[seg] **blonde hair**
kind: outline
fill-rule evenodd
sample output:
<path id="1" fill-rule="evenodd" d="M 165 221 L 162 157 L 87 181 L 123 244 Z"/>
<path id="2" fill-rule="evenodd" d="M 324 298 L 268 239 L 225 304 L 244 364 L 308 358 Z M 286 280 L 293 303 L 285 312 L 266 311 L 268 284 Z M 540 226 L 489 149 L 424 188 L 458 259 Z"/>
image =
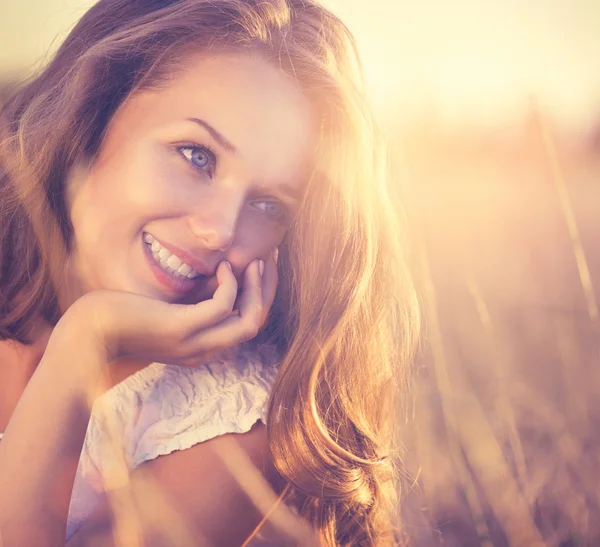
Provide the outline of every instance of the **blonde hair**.
<path id="1" fill-rule="evenodd" d="M 416 298 L 403 255 L 402 234 L 389 190 L 384 148 L 363 97 L 359 65 L 351 33 L 332 13 L 310 0 L 196 0 L 162 1 L 100 0 L 80 21 L 46 69 L 8 101 L 2 113 L 2 127 L 6 135 L 0 159 L 0 233 L 4 241 L 0 253 L 0 337 L 27 342 L 37 320 L 56 322 L 61 312 L 56 296 L 56 258 L 52 253 L 59 240 L 68 252 L 73 232 L 64 201 L 64 183 L 68 173 L 82 158 L 94 159 L 107 124 L 122 101 L 141 87 L 160 86 L 189 51 L 255 50 L 293 77 L 313 104 L 321 122 L 321 137 L 306 195 L 280 252 L 280 288 L 265 332 L 279 345 L 283 358 L 269 405 L 268 431 L 275 467 L 290 486 L 288 499 L 315 528 L 324 545 L 377 545 L 394 542 L 395 496 L 392 439 L 398 399 L 405 385 L 418 324 Z M 12 156 L 22 160 L 17 170 L 7 167 Z M 40 215 L 49 215 L 53 226 L 39 222 Z M 20 175 L 25 169 L 32 178 Z"/>

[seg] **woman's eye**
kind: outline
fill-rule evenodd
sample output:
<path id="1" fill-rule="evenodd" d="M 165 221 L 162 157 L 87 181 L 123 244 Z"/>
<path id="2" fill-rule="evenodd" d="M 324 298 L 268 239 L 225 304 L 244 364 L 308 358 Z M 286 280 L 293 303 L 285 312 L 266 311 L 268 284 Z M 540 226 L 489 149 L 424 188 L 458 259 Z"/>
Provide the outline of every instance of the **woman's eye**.
<path id="1" fill-rule="evenodd" d="M 213 153 L 207 148 L 200 146 L 185 146 L 179 148 L 180 153 L 195 167 L 208 172 L 211 177 L 216 165 L 216 160 Z"/>
<path id="2" fill-rule="evenodd" d="M 253 203 L 253 206 L 261 211 L 265 214 L 272 219 L 278 220 L 283 218 L 286 214 L 286 207 L 282 204 L 278 202 L 274 201 L 262 201 Z"/>

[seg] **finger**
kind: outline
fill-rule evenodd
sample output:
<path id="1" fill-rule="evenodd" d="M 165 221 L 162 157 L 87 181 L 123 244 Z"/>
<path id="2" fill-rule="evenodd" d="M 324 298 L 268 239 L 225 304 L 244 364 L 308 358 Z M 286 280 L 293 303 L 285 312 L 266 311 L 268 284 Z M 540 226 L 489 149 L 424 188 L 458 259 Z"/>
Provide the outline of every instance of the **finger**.
<path id="1" fill-rule="evenodd" d="M 243 289 L 238 301 L 239 305 L 239 321 L 236 327 L 239 337 L 243 339 L 250 339 L 251 334 L 257 332 L 264 320 L 264 313 L 262 289 L 262 277 L 259 266 L 259 261 L 255 260 L 245 270 Z"/>
<path id="2" fill-rule="evenodd" d="M 234 275 L 228 262 L 222 261 L 217 268 L 216 275 L 218 285 L 212 298 L 194 305 L 181 305 L 180 310 L 185 316 L 185 321 L 191 323 L 192 334 L 216 324 L 231 315 L 237 294 L 238 284 Z"/>
<path id="3" fill-rule="evenodd" d="M 275 259 L 275 250 L 265 262 L 265 265 L 262 283 L 263 307 L 265 315 L 267 315 L 273 303 L 275 297 L 278 281 L 278 268 Z"/>
<path id="4" fill-rule="evenodd" d="M 218 348 L 224 348 L 233 346 L 254 338 L 257 334 L 263 321 L 262 284 L 258 260 L 254 260 L 247 267 L 244 273 L 243 289 L 238 299 L 239 306 L 237 315 L 232 315 L 216 324 L 197 333 L 193 339 L 193 345 L 199 354 L 204 354 L 208 351 L 212 351 Z"/>
<path id="5" fill-rule="evenodd" d="M 230 314 L 236 299 L 238 290 L 238 282 L 232 270 L 230 263 L 226 261 L 222 261 L 217 269 L 216 275 L 218 283 L 218 286 L 213 295 L 213 298 L 206 302 L 211 302 L 218 307 L 222 307 L 228 310 Z"/>
<path id="6" fill-rule="evenodd" d="M 261 325 L 260 317 L 256 316 L 253 321 L 249 321 L 247 317 L 243 319 L 238 315 L 233 315 L 213 326 L 198 332 L 189 342 L 189 350 L 186 352 L 191 355 L 195 354 L 204 356 L 208 353 L 221 351 L 229 347 L 232 347 L 252 339 L 257 335 Z"/>
<path id="7" fill-rule="evenodd" d="M 203 355 L 207 352 L 218 351 L 244 342 L 253 339 L 257 334 L 264 321 L 264 313 L 262 287 L 262 278 L 259 268 L 259 261 L 255 259 L 246 269 L 244 273 L 243 291 L 238 298 L 239 307 L 237 315 L 231 315 L 217 324 L 196 333 L 189 345 L 195 346 L 191 351 Z"/>

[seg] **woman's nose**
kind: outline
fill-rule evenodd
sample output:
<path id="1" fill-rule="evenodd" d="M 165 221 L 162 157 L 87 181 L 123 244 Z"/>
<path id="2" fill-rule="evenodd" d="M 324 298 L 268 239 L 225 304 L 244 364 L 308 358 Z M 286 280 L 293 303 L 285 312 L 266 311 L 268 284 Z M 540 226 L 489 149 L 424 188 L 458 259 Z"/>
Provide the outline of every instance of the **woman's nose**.
<path id="1" fill-rule="evenodd" d="M 244 200 L 242 196 L 228 193 L 219 197 L 213 195 L 211 199 L 204 200 L 190 218 L 190 228 L 194 236 L 200 240 L 200 244 L 209 250 L 220 251 L 226 251 L 234 242 L 237 223 Z"/>

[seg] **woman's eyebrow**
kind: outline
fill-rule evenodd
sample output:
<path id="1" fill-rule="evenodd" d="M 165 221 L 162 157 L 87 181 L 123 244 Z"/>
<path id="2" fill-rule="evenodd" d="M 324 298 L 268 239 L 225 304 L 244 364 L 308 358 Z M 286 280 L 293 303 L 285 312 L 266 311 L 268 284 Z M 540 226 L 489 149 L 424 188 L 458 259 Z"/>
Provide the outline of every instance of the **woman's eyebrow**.
<path id="1" fill-rule="evenodd" d="M 237 152 L 237 148 L 229 141 L 219 132 L 207 122 L 201 119 L 192 117 L 186 119 L 201 126 L 208 131 L 215 141 L 216 141 L 226 150 L 234 154 Z"/>

